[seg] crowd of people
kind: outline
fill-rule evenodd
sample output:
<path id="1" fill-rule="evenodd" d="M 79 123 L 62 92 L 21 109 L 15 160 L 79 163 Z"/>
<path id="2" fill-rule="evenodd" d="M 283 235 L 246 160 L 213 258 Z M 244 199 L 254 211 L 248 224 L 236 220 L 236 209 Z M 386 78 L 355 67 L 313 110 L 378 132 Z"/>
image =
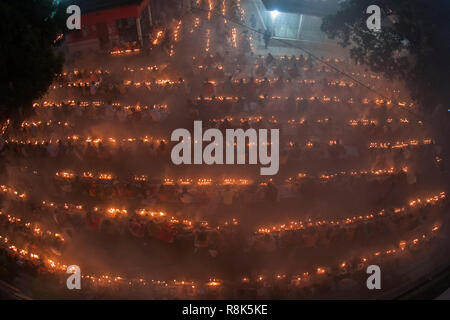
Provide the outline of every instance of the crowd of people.
<path id="1" fill-rule="evenodd" d="M 281 57 L 257 51 L 263 40 L 269 45 L 270 35 L 262 36 L 258 44 L 256 34 L 208 13 L 208 5 L 204 11 L 173 15 L 176 19 L 161 17 L 162 39 L 147 51 L 131 56 L 110 56 L 91 68 L 74 63 L 55 79 L 47 94 L 34 105 L 32 114 L 19 125 L 6 128 L 0 137 L 0 257 L 5 267 L 0 272 L 3 278 L 15 279 L 21 273 L 33 274 L 40 295 L 67 295 L 58 287 L 65 275 L 64 264 L 81 264 L 85 297 L 216 298 L 309 298 L 328 297 L 344 292 L 358 296 L 365 285 L 365 265 L 380 263 L 390 272 L 385 288 L 394 287 L 400 280 L 401 267 L 408 263 L 417 263 L 433 252 L 439 229 L 447 227 L 442 213 L 449 210 L 442 176 L 441 148 L 433 142 L 433 130 L 410 112 L 417 110 L 400 84 L 391 82 L 346 59 L 322 58 L 325 64 L 307 55 Z M 232 168 L 199 166 L 174 166 L 170 160 L 172 129 L 190 127 L 194 120 L 202 120 L 204 128 L 233 129 L 280 129 L 280 173 L 274 177 L 260 177 L 249 164 Z M 246 17 L 244 7 L 239 0 L 212 1 L 215 8 L 224 8 L 237 19 L 256 26 L 255 17 Z M 375 90 L 370 91 L 332 69 L 331 64 Z M 41 280 L 49 283 L 44 293 L 39 286 Z M 374 91 L 390 97 L 388 101 L 377 96 Z"/>

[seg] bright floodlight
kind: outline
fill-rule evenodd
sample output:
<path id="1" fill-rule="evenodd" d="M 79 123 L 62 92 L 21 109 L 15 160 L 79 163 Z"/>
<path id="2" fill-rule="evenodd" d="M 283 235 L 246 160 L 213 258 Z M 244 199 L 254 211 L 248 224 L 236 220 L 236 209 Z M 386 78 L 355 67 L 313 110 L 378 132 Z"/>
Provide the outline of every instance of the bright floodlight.
<path id="1" fill-rule="evenodd" d="M 272 10 L 274 11 L 270 11 L 271 17 L 273 19 L 274 19 L 279 15 L 279 11 L 277 10 Z"/>

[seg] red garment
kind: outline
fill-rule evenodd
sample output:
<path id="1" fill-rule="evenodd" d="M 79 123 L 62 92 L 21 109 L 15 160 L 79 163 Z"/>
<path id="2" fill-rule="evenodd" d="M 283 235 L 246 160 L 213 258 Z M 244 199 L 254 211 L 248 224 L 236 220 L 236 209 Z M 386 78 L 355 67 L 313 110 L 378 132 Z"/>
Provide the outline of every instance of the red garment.
<path id="1" fill-rule="evenodd" d="M 248 91 L 250 95 L 252 95 L 256 94 L 256 84 L 254 83 L 249 83 L 248 87 Z"/>
<path id="2" fill-rule="evenodd" d="M 92 218 L 88 218 L 86 223 L 89 228 L 90 229 L 98 232 L 100 227 L 101 218 L 99 217 L 90 217 Z"/>
<path id="3" fill-rule="evenodd" d="M 94 183 L 93 182 L 90 186 L 89 191 L 89 196 L 94 197 L 95 197 L 96 193 L 96 187 Z"/>
<path id="4" fill-rule="evenodd" d="M 159 200 L 162 202 L 167 202 L 169 199 L 169 195 L 165 192 L 159 192 L 158 195 Z"/>
<path id="5" fill-rule="evenodd" d="M 130 231 L 132 234 L 133 235 L 140 238 L 144 236 L 144 228 L 142 224 L 138 222 L 131 222 L 129 227 Z"/>
<path id="6" fill-rule="evenodd" d="M 214 95 L 214 85 L 213 87 L 212 83 L 208 82 L 206 83 L 205 83 L 203 87 L 204 95 L 206 96 L 210 96 Z"/>
<path id="7" fill-rule="evenodd" d="M 157 239 L 158 239 L 161 241 L 168 243 L 172 243 L 176 234 L 176 230 L 174 229 L 170 226 L 165 226 L 161 228 L 157 235 Z"/>

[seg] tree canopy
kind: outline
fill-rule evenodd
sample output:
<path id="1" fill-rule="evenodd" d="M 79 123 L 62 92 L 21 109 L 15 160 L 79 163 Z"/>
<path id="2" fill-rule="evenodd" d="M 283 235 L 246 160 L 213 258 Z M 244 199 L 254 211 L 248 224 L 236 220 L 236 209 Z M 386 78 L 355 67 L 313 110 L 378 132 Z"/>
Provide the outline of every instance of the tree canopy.
<path id="1" fill-rule="evenodd" d="M 62 2 L 51 0 L 1 0 L 0 5 L 0 28 L 2 36 L 0 43 L 0 123 L 9 118 L 13 119 L 19 119 L 31 109 L 33 100 L 40 98 L 48 89 L 55 75 L 61 72 L 64 60 L 63 55 L 55 50 L 61 43 L 64 38 L 60 37 L 67 31 L 66 24 L 67 15 L 66 6 Z"/>
<path id="2" fill-rule="evenodd" d="M 350 56 L 356 62 L 367 65 L 372 71 L 382 73 L 386 78 L 403 80 L 410 91 L 412 97 L 421 107 L 426 112 L 433 113 L 437 105 L 441 106 L 440 111 L 447 109 L 450 94 L 449 85 L 449 64 L 450 26 L 448 22 L 450 18 L 450 1 L 407 0 L 348 0 L 341 3 L 340 9 L 337 13 L 325 17 L 321 29 L 332 39 L 336 39 L 344 47 L 350 47 Z M 375 3 L 381 8 L 382 28 L 380 32 L 374 32 L 369 30 L 366 25 L 366 21 L 369 16 L 366 12 L 367 7 Z"/>

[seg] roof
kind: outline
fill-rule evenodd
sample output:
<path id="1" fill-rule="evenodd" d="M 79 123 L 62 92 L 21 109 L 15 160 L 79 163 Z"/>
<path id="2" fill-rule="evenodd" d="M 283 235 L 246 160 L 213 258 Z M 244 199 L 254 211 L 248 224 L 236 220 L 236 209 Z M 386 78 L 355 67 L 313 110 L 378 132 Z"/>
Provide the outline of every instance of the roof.
<path id="1" fill-rule="evenodd" d="M 72 4 L 75 4 L 79 6 L 82 14 L 105 10 L 124 6 L 133 5 L 137 5 L 143 2 L 145 0 L 73 0 Z"/>

